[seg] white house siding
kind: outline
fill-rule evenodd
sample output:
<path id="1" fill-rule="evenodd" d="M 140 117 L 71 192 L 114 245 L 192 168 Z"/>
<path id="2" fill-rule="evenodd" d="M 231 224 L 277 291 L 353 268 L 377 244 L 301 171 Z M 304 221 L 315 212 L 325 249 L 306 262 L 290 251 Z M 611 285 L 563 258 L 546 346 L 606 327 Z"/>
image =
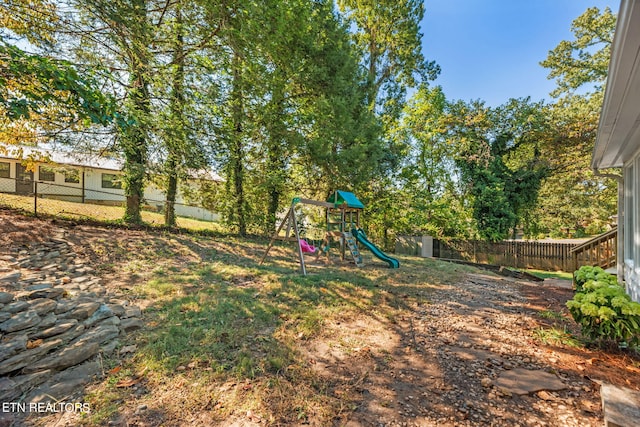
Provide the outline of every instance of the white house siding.
<path id="1" fill-rule="evenodd" d="M 176 215 L 186 217 L 207 221 L 217 221 L 221 218 L 219 214 L 215 213 L 199 207 L 176 204 L 175 209 Z"/>
<path id="2" fill-rule="evenodd" d="M 207 221 L 216 221 L 220 219 L 220 215 L 200 207 L 187 205 L 180 192 L 178 192 L 174 206 L 175 212 L 177 216 L 192 218 Z M 159 211 L 163 211 L 165 207 L 165 197 L 164 192 L 153 184 L 151 182 L 146 186 L 144 196 L 146 205 L 156 209 Z"/>
<path id="3" fill-rule="evenodd" d="M 152 207 L 159 211 L 164 209 L 165 202 L 165 198 L 164 194 L 161 190 L 151 183 L 147 183 L 145 187 L 144 193 L 144 197 L 145 205 Z"/>
<path id="4" fill-rule="evenodd" d="M 621 0 L 611 52 L 605 93 L 591 165 L 594 170 L 605 170 L 615 168 L 622 168 L 622 176 L 619 180 L 619 185 L 622 189 L 620 196 L 618 212 L 622 229 L 617 230 L 621 236 L 619 240 L 622 244 L 618 253 L 618 274 L 623 276 L 627 291 L 634 300 L 640 302 L 640 125 L 640 48 L 640 3 L 636 0 Z M 616 176 L 618 171 L 613 171 L 612 176 Z"/>
<path id="5" fill-rule="evenodd" d="M 122 204 L 126 201 L 124 190 L 122 189 L 108 188 L 102 188 L 102 173 L 120 175 L 119 171 L 108 170 L 104 169 L 85 168 L 84 172 L 85 182 L 85 201 L 93 203 L 98 203 L 118 205 Z"/>
<path id="6" fill-rule="evenodd" d="M 43 181 L 40 175 L 40 166 L 50 167 L 46 165 L 38 165 L 34 173 L 34 179 L 37 183 L 37 189 L 38 195 L 44 198 L 53 198 L 66 201 L 81 202 L 82 200 L 82 178 L 80 174 L 78 183 L 73 183 L 65 182 L 65 174 L 56 170 L 54 174 L 54 181 Z"/>
<path id="7" fill-rule="evenodd" d="M 637 153 L 630 161 L 626 162 L 623 169 L 624 177 L 624 209 L 623 218 L 624 222 L 623 245 L 623 256 L 624 260 L 623 265 L 625 282 L 627 291 L 634 301 L 640 301 L 640 153 Z"/>

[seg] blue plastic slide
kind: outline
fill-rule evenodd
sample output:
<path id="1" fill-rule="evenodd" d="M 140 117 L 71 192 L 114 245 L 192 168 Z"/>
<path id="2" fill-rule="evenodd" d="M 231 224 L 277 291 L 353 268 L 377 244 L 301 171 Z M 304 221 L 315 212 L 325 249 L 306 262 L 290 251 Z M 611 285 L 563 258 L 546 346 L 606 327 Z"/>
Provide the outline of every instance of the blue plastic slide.
<path id="1" fill-rule="evenodd" d="M 352 233 L 356 238 L 357 242 L 361 244 L 374 254 L 378 258 L 388 263 L 390 268 L 399 268 L 400 264 L 398 260 L 394 258 L 390 257 L 383 252 L 376 246 L 367 239 L 365 232 L 361 229 L 357 229 L 353 228 Z"/>

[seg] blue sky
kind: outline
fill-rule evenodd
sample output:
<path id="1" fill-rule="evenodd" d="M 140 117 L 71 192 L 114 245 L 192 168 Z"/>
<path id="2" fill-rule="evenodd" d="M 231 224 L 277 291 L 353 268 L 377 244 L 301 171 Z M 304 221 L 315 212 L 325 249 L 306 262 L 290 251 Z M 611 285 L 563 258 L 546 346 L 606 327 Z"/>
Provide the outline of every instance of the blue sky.
<path id="1" fill-rule="evenodd" d="M 549 94 L 555 87 L 553 80 L 547 80 L 548 70 L 538 65 L 560 41 L 572 39 L 571 22 L 589 7 L 595 6 L 602 10 L 608 6 L 617 14 L 619 6 L 619 0 L 424 0 L 426 12 L 421 27 L 423 35 L 423 53 L 428 60 L 435 60 L 442 68 L 441 74 L 433 84 L 442 86 L 445 94 L 449 100 L 464 100 L 481 99 L 491 106 L 501 105 L 509 99 L 530 96 L 534 102 L 543 99 L 550 100 Z"/>

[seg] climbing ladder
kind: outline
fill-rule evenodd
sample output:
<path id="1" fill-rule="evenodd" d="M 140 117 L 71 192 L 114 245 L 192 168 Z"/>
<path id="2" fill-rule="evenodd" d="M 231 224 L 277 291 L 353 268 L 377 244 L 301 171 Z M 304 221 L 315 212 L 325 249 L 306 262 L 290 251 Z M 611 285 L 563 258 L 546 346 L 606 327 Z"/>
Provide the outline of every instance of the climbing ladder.
<path id="1" fill-rule="evenodd" d="M 345 243 L 349 250 L 354 260 L 356 266 L 361 267 L 364 265 L 362 256 L 359 251 L 357 246 L 356 241 L 351 232 L 342 232 Z"/>

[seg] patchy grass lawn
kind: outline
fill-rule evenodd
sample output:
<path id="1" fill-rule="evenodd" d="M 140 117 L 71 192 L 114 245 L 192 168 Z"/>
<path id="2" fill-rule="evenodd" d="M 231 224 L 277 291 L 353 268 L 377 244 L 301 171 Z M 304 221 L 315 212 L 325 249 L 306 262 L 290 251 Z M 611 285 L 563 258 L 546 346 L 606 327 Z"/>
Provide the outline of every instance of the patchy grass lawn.
<path id="1" fill-rule="evenodd" d="M 328 340 L 346 354 L 356 354 L 364 348 L 368 337 L 332 336 L 330 326 L 350 323 L 355 320 L 393 326 L 409 304 L 428 304 L 430 291 L 448 283 L 455 283 L 474 268 L 449 263 L 401 257 L 402 270 L 389 270 L 384 263 L 371 260 L 363 269 L 337 261 L 330 265 L 309 263 L 307 277 L 299 274 L 293 248 L 289 245 L 276 245 L 263 265 L 257 264 L 268 242 L 227 237 L 216 241 L 202 236 L 151 235 L 140 233 L 137 238 L 129 233 L 129 239 L 92 239 L 90 253 L 114 289 L 125 293 L 128 299 L 144 308 L 145 330 L 129 336 L 120 348 L 135 345 L 135 351 L 104 358 L 105 380 L 89 389 L 86 399 L 91 405 L 91 414 L 74 421 L 83 425 L 105 425 L 111 421 L 159 418 L 163 425 L 215 425 L 239 418 L 241 425 L 251 420 L 269 425 L 289 425 L 313 420 L 313 425 L 332 425 L 355 409 L 361 396 L 357 386 L 364 379 L 356 377 L 337 378 L 320 375 L 305 348 L 316 340 Z M 135 414 L 143 406 L 145 413 Z"/>
<path id="2" fill-rule="evenodd" d="M 37 203 L 38 214 L 45 217 L 56 217 L 69 220 L 86 220 L 104 223 L 119 223 L 124 216 L 124 206 L 109 206 L 84 203 L 77 203 L 44 198 L 38 198 Z M 0 193 L 0 205 L 27 213 L 34 214 L 34 197 L 11 194 Z M 177 227 L 197 231 L 207 231 L 219 233 L 224 232 L 224 228 L 219 223 L 181 217 L 177 217 Z M 148 225 L 154 227 L 162 227 L 164 223 L 164 216 L 160 213 L 143 210 L 141 213 L 143 221 Z"/>
<path id="3" fill-rule="evenodd" d="M 523 271 L 525 271 L 531 274 L 543 279 L 548 278 L 555 278 L 560 279 L 573 280 L 573 276 L 572 273 L 565 272 L 559 271 L 553 272 L 541 270 L 532 269 L 528 269 Z"/>

